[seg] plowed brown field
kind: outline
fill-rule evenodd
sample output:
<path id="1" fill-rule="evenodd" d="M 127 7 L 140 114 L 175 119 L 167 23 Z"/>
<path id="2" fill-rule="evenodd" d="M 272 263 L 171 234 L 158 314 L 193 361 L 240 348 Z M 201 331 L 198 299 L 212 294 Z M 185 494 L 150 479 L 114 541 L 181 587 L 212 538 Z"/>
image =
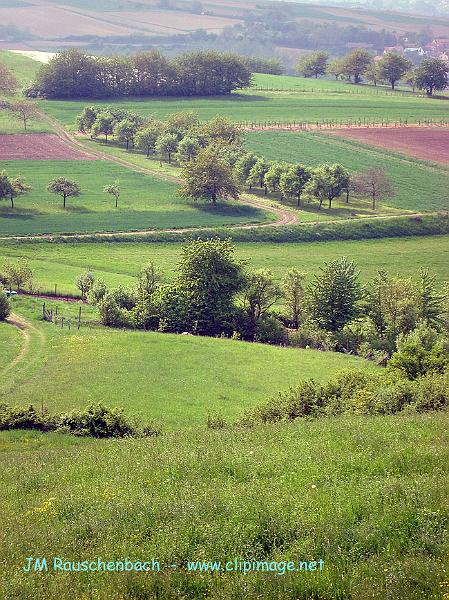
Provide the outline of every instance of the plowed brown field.
<path id="1" fill-rule="evenodd" d="M 0 160 L 95 160 L 96 157 L 72 147 L 57 136 L 53 134 L 6 134 L 0 136 Z"/>
<path id="2" fill-rule="evenodd" d="M 449 129 L 422 128 L 414 127 L 384 128 L 373 128 L 353 128 L 334 130 L 327 133 L 348 139 L 352 139 L 363 143 L 404 153 L 419 159 L 449 164 Z"/>

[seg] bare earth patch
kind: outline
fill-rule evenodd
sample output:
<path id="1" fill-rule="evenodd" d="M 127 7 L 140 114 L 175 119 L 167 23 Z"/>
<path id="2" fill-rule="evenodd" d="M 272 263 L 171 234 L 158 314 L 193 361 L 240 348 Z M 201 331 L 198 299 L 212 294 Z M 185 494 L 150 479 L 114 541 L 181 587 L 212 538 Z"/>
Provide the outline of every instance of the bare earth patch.
<path id="1" fill-rule="evenodd" d="M 0 136 L 0 160 L 95 160 L 96 157 L 72 147 L 57 136 L 53 134 L 6 134 Z"/>
<path id="2" fill-rule="evenodd" d="M 449 129 L 442 129 L 415 127 L 403 127 L 395 128 L 372 127 L 370 128 L 350 128 L 328 131 L 327 133 L 347 139 L 352 139 L 360 142 L 387 149 L 401 152 L 419 159 L 449 164 Z"/>

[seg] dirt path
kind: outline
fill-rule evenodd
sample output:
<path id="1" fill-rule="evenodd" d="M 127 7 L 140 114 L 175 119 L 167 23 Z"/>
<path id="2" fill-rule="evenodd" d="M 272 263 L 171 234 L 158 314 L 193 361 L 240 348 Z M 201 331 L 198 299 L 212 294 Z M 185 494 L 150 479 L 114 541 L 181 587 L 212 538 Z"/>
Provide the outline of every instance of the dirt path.
<path id="1" fill-rule="evenodd" d="M 26 369 L 33 367 L 40 357 L 46 341 L 46 337 L 44 333 L 23 317 L 12 312 L 6 321 L 10 324 L 18 329 L 23 337 L 23 345 L 18 355 L 0 372 L 0 376 L 2 377 L 18 367 L 20 375 L 22 367 Z M 37 346 L 32 353 L 31 345 L 37 340 Z M 12 382 L 12 388 L 16 385 Z"/>
<path id="2" fill-rule="evenodd" d="M 41 117 L 49 123 L 59 137 L 72 147 L 81 150 L 91 156 L 123 166 L 134 171 L 168 181 L 179 182 L 179 178 L 173 175 L 165 174 L 149 167 L 141 167 L 121 158 L 113 156 L 98 149 L 94 148 L 88 147 L 79 139 L 66 130 L 58 121 L 41 111 Z M 268 206 L 263 202 L 253 198 L 245 194 L 241 194 L 240 198 L 243 203 L 263 210 L 274 214 L 278 217 L 275 221 L 268 223 L 236 225 L 228 226 L 234 228 L 261 228 L 288 225 L 299 223 L 298 217 L 296 213 L 286 207 L 282 208 L 274 206 Z M 181 232 L 198 231 L 206 229 L 210 229 L 210 227 L 202 227 L 200 228 L 172 229 L 158 230 L 158 232 Z M 147 233 L 152 230 L 145 230 L 132 233 L 142 234 Z"/>
<path id="3" fill-rule="evenodd" d="M 21 317 L 13 313 L 5 320 L 10 324 L 18 329 L 21 334 L 23 338 L 23 344 L 21 349 L 18 355 L 7 365 L 2 370 L 1 375 L 4 375 L 25 359 L 29 351 L 29 348 L 31 337 L 27 329 L 29 324 Z"/>

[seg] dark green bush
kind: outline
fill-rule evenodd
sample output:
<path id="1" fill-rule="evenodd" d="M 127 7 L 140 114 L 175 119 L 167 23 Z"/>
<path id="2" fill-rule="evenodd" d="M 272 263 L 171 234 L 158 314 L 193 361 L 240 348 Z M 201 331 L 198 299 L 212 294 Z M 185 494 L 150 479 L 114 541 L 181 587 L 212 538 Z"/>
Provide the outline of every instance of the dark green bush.
<path id="1" fill-rule="evenodd" d="M 158 435 L 162 432 L 153 424 L 146 424 L 142 427 L 136 421 L 132 421 L 124 415 L 123 409 L 110 408 L 100 403 L 95 405 L 91 405 L 84 409 L 74 410 L 68 413 L 57 415 L 49 415 L 45 409 L 38 414 L 33 404 L 26 408 L 18 407 L 11 407 L 5 404 L 0 404 L 0 430 L 25 429 L 31 429 L 45 432 L 52 431 L 61 431 L 75 435 L 102 438 L 110 437 L 143 436 L 153 436 Z"/>
<path id="2" fill-rule="evenodd" d="M 71 433 L 81 436 L 102 437 L 123 437 L 133 435 L 136 431 L 136 427 L 130 423 L 123 413 L 123 409 L 113 408 L 109 408 L 100 403 L 95 405 L 91 405 L 85 409 L 79 410 L 75 410 L 60 416 L 59 423 L 60 428 L 65 429 Z"/>
<path id="3" fill-rule="evenodd" d="M 288 343 L 287 330 L 279 320 L 273 315 L 266 315 L 259 320 L 256 326 L 255 341 L 258 342 L 272 344 L 284 344 Z"/>
<path id="4" fill-rule="evenodd" d="M 449 405 L 449 371 L 443 374 L 437 373 L 430 373 L 414 382 L 414 400 L 412 407 L 418 412 L 426 412 L 430 411 L 441 410 Z"/>
<path id="5" fill-rule="evenodd" d="M 257 423 L 271 423 L 296 419 L 345 414 L 395 414 L 406 409 L 421 412 L 440 410 L 449 405 L 449 371 L 442 373 L 431 373 L 414 381 L 409 380 L 398 371 L 379 370 L 375 372 L 356 370 L 340 372 L 333 380 L 323 385 L 311 380 L 300 381 L 299 385 L 279 394 L 263 405 L 246 412 L 239 421 L 238 425 L 251 426 Z"/>
<path id="6" fill-rule="evenodd" d="M 4 291 L 0 288 L 0 321 L 3 321 L 9 316 L 10 312 L 10 303 Z"/>
<path id="7" fill-rule="evenodd" d="M 0 430 L 25 429 L 30 429 L 42 431 L 48 431 L 55 430 L 58 425 L 57 419 L 56 419 L 45 414 L 38 414 L 38 413 L 32 404 L 26 408 L 20 407 L 11 407 L 3 403 L 0 406 Z"/>
<path id="8" fill-rule="evenodd" d="M 289 341 L 291 345 L 302 348 L 309 348 L 328 351 L 332 351 L 336 350 L 337 344 L 336 336 L 331 332 L 323 330 L 315 323 L 308 321 L 300 326 L 298 330 L 289 334 Z"/>

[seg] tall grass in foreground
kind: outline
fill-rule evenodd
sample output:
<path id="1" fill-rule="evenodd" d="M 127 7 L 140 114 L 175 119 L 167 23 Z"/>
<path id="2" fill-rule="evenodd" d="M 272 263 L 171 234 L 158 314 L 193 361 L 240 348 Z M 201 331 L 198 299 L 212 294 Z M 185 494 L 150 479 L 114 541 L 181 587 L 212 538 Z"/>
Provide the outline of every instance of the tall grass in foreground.
<path id="1" fill-rule="evenodd" d="M 39 599 L 85 599 L 189 598 L 350 599 L 428 600 L 440 598 L 448 564 L 449 468 L 448 413 L 386 417 L 348 417 L 253 428 L 249 430 L 172 432 L 161 437 L 142 440 L 105 440 L 77 439 L 70 436 L 15 431 L 0 435 L 2 516 L 2 598 Z M 104 559 L 160 560 L 161 573 L 21 573 L 24 558 L 31 556 L 69 560 Z M 186 574 L 187 560 L 232 560 L 236 557 L 252 560 L 325 560 L 323 573 L 295 573 L 282 576 L 264 573 Z"/>

